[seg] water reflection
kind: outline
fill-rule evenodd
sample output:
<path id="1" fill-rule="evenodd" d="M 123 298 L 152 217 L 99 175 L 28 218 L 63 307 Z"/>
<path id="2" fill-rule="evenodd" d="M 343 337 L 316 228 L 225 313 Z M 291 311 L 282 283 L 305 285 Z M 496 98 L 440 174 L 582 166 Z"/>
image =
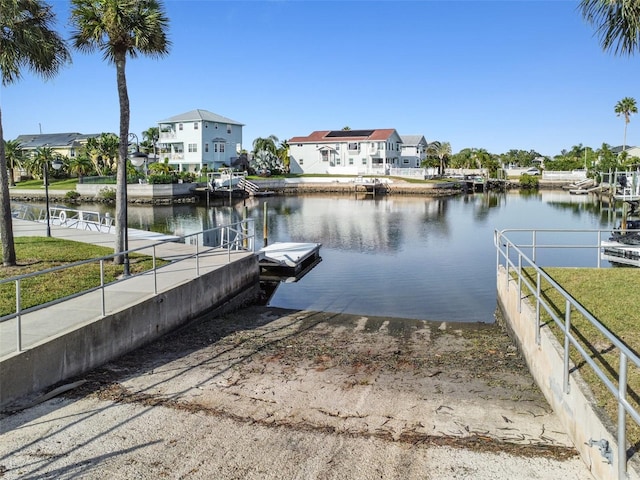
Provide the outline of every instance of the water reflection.
<path id="1" fill-rule="evenodd" d="M 494 230 L 511 228 L 564 229 L 611 229 L 619 213 L 602 207 L 591 196 L 574 196 L 562 191 L 542 191 L 523 195 L 517 192 L 464 195 L 448 198 L 415 197 L 309 196 L 256 198 L 212 205 L 130 206 L 129 215 L 130 226 L 171 234 L 186 235 L 242 219 L 246 208 L 248 217 L 254 219 L 257 232 L 262 232 L 264 202 L 267 202 L 268 242 L 316 242 L 322 244 L 322 262 L 309 274 L 296 283 L 281 284 L 270 299 L 271 306 L 346 312 L 365 315 L 381 315 L 444 321 L 492 322 L 496 305 Z M 560 265 L 593 264 L 594 252 L 564 251 L 545 252 L 544 261 Z M 263 236 L 258 233 L 258 247 Z"/>

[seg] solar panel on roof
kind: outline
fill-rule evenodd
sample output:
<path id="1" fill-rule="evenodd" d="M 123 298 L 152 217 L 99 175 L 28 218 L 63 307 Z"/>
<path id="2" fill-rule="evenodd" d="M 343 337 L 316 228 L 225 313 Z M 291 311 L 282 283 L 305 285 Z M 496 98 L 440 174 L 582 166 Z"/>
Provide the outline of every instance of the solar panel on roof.
<path id="1" fill-rule="evenodd" d="M 371 135 L 375 130 L 341 130 L 337 131 L 331 131 L 324 137 L 336 138 L 359 137 L 367 137 Z"/>

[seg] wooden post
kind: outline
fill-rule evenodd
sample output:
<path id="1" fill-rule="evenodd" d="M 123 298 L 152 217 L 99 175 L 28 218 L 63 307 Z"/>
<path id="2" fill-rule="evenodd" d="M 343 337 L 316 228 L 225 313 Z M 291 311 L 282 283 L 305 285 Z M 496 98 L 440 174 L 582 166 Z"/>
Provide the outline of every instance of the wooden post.
<path id="1" fill-rule="evenodd" d="M 267 216 L 267 202 L 265 202 L 263 206 L 263 245 L 265 248 L 268 244 L 268 237 Z"/>

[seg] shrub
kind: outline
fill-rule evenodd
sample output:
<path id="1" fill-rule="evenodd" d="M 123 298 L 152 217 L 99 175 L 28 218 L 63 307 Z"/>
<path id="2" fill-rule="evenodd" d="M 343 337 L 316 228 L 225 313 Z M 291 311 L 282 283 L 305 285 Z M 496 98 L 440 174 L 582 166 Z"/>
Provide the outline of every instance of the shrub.
<path id="1" fill-rule="evenodd" d="M 170 174 L 165 174 L 159 173 L 157 174 L 153 174 L 148 176 L 148 182 L 151 184 L 169 184 L 173 183 L 174 179 L 174 176 Z"/>
<path id="2" fill-rule="evenodd" d="M 528 189 L 534 189 L 538 188 L 539 184 L 539 179 L 537 176 L 529 175 L 522 175 L 519 177 L 519 181 L 521 188 Z"/>
<path id="3" fill-rule="evenodd" d="M 70 191 L 66 192 L 65 197 L 66 199 L 71 200 L 75 200 L 79 198 L 80 196 L 80 195 L 77 191 L 73 190 L 75 191 Z"/>
<path id="4" fill-rule="evenodd" d="M 116 189 L 106 187 L 99 190 L 99 195 L 102 199 L 107 200 L 115 200 L 116 198 Z"/>

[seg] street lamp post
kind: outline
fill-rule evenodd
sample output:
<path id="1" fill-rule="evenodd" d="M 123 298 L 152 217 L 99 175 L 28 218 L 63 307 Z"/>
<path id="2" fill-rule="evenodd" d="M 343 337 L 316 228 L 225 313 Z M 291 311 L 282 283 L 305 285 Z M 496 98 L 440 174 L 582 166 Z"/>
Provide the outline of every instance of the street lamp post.
<path id="1" fill-rule="evenodd" d="M 48 159 L 43 164 L 43 176 L 45 187 L 46 219 L 46 236 L 51 237 L 50 215 L 49 196 L 48 185 L 49 187 L 49 180 Z M 62 166 L 62 161 L 57 159 L 52 162 L 52 167 L 56 170 L 60 170 Z"/>
<path id="2" fill-rule="evenodd" d="M 124 249 L 125 251 L 123 263 L 123 276 L 130 276 L 130 268 L 128 250 L 129 250 L 128 239 L 128 195 L 127 175 L 125 171 L 124 200 L 124 215 L 123 240 Z M 142 165 L 146 159 L 147 155 L 139 151 L 139 143 L 137 135 L 133 133 L 129 133 L 129 140 L 131 141 L 135 139 L 136 151 L 128 158 L 134 166 L 138 167 Z"/>

